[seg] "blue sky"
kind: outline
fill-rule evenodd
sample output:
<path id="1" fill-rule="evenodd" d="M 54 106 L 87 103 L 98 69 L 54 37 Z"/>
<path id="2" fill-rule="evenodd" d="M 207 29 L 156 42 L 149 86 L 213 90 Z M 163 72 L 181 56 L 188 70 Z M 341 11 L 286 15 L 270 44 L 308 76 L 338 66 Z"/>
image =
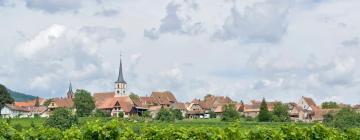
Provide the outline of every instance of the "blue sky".
<path id="1" fill-rule="evenodd" d="M 139 0 L 135 1 L 125 0 L 13 0 L 0 0 L 0 57 L 0 82 L 12 89 L 34 95 L 45 97 L 57 97 L 65 95 L 70 80 L 75 88 L 87 89 L 92 92 L 110 91 L 114 90 L 113 82 L 116 81 L 120 50 L 123 57 L 124 77 L 128 84 L 128 91 L 143 95 L 150 95 L 152 91 L 170 90 L 182 101 L 188 101 L 194 98 L 202 98 L 205 94 L 225 95 L 239 101 L 265 98 L 269 100 L 296 101 L 302 96 L 313 97 L 317 102 L 328 101 L 336 101 L 355 104 L 360 102 L 360 71 L 359 66 L 360 56 L 359 35 L 360 31 L 359 0 L 329 0 L 325 1 L 315 0 L 163 0 L 159 1 Z"/>

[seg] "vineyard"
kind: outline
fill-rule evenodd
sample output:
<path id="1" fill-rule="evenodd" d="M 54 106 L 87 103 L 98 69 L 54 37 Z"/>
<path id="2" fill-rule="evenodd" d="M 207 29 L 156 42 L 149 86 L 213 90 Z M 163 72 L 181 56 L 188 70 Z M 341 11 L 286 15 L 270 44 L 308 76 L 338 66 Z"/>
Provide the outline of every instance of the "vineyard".
<path id="1" fill-rule="evenodd" d="M 289 124 L 277 125 L 272 127 L 268 126 L 256 126 L 249 128 L 242 126 L 242 123 L 238 122 L 230 123 L 226 126 L 220 127 L 198 126 L 199 125 L 180 125 L 168 123 L 168 125 L 142 122 L 130 122 L 122 120 L 112 119 L 114 120 L 93 120 L 84 122 L 84 124 L 71 127 L 71 128 L 64 130 L 39 125 L 20 130 L 18 130 L 4 120 L 0 120 L 0 139 L 9 140 L 57 140 L 57 139 L 72 140 L 76 139 L 81 140 L 109 140 L 113 139 L 136 140 L 142 139 L 155 140 L 183 139 L 198 140 L 222 140 L 220 139 L 231 140 L 235 139 L 238 140 L 260 140 L 264 139 L 287 140 L 321 140 L 325 139 L 330 140 L 355 140 L 360 139 L 360 128 L 356 128 L 345 130 L 339 130 L 334 128 L 326 127 L 321 124 L 317 124 L 305 127 L 294 124 Z"/>

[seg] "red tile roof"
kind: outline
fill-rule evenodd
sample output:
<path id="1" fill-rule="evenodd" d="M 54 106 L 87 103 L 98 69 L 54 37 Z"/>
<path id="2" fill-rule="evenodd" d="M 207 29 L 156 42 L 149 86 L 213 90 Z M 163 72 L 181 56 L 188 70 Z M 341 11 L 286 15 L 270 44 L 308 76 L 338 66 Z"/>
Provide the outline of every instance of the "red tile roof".
<path id="1" fill-rule="evenodd" d="M 54 102 L 58 108 L 59 107 L 70 108 L 74 107 L 74 104 L 72 98 L 55 98 L 51 100 L 53 101 L 51 102 Z"/>
<path id="2" fill-rule="evenodd" d="M 30 112 L 30 110 L 25 107 L 16 106 L 12 104 L 6 104 L 5 107 L 6 105 L 9 109 L 13 110 L 26 112 Z"/>
<path id="3" fill-rule="evenodd" d="M 169 106 L 175 109 L 186 110 L 186 107 L 184 103 L 174 103 Z"/>
<path id="4" fill-rule="evenodd" d="M 95 93 L 94 96 L 95 104 L 96 108 L 101 109 L 110 109 L 114 108 L 117 102 L 118 102 L 123 111 L 127 113 L 131 111 L 135 106 L 133 102 L 130 98 L 129 96 L 115 97 L 114 98 L 115 94 L 114 92 L 107 92 L 103 93 Z"/>
<path id="5" fill-rule="evenodd" d="M 165 91 L 163 92 L 152 92 L 151 96 L 158 104 L 163 105 L 169 105 L 173 103 L 177 102 L 177 101 L 174 95 L 169 91 Z"/>
<path id="6" fill-rule="evenodd" d="M 208 110 L 214 109 L 218 106 L 220 106 L 232 103 L 233 102 L 229 97 L 221 96 L 217 96 L 211 95 L 207 97 L 206 96 L 204 100 L 200 102 L 200 105 L 203 109 Z"/>
<path id="7" fill-rule="evenodd" d="M 140 97 L 140 101 L 143 106 L 147 106 L 157 104 L 156 100 L 152 97 Z"/>
<path id="8" fill-rule="evenodd" d="M 313 100 L 312 98 L 307 97 L 303 97 L 304 101 L 312 108 L 315 110 L 315 109 L 319 109 L 319 108 Z"/>
<path id="9" fill-rule="evenodd" d="M 45 106 L 40 106 L 38 107 L 34 107 L 30 108 L 31 112 L 37 112 L 41 113 L 47 110 L 47 107 Z"/>
<path id="10" fill-rule="evenodd" d="M 35 106 L 36 102 L 36 99 L 32 99 L 34 100 L 30 100 L 21 102 L 15 102 L 15 106 L 27 107 L 34 106 Z M 39 98 L 39 104 L 42 105 L 45 101 L 45 99 L 43 98 Z"/>
<path id="11" fill-rule="evenodd" d="M 222 108 L 224 107 L 222 106 L 217 106 L 214 111 L 215 113 L 219 113 L 223 112 Z"/>

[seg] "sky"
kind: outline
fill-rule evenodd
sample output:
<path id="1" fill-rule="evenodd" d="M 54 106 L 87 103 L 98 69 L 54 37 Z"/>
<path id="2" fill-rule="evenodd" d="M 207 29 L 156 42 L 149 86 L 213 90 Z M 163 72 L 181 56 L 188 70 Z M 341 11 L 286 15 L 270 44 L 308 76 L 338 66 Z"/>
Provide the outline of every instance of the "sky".
<path id="1" fill-rule="evenodd" d="M 0 82 L 11 89 L 33 95 L 48 98 L 65 96 L 70 80 L 76 89 L 86 89 L 93 93 L 97 92 L 114 91 L 114 82 L 116 82 L 121 52 L 125 80 L 128 84 L 127 91 L 143 96 L 149 96 L 152 91 L 163 91 L 168 90 L 174 93 L 178 100 L 185 102 L 195 98 L 202 98 L 207 94 L 228 96 L 234 100 L 248 102 L 253 99 L 259 100 L 263 98 L 285 102 L 296 101 L 302 96 L 312 97 L 316 102 L 333 101 L 355 104 L 360 103 L 360 46 L 359 42 L 360 30 L 360 0 L 156 0 L 75 0 L 0 0 Z"/>

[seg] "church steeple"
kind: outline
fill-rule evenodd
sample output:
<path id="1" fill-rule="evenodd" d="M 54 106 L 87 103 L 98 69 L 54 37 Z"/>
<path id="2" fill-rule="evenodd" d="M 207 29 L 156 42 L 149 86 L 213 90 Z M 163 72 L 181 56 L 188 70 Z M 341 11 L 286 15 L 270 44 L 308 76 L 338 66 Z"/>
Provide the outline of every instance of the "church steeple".
<path id="1" fill-rule="evenodd" d="M 114 83 L 122 83 L 127 84 L 125 80 L 124 79 L 122 71 L 122 65 L 121 54 L 120 56 L 120 63 L 118 77 L 117 81 Z"/>
<path id="2" fill-rule="evenodd" d="M 69 87 L 67 94 L 67 98 L 74 98 L 74 94 L 72 88 L 72 86 L 71 81 Z"/>
<path id="3" fill-rule="evenodd" d="M 122 70 L 122 66 L 121 53 L 120 55 L 120 63 L 118 77 L 117 81 L 115 81 L 115 97 L 126 96 L 125 87 L 126 89 L 126 84 L 127 84 L 125 80 L 124 79 Z"/>

